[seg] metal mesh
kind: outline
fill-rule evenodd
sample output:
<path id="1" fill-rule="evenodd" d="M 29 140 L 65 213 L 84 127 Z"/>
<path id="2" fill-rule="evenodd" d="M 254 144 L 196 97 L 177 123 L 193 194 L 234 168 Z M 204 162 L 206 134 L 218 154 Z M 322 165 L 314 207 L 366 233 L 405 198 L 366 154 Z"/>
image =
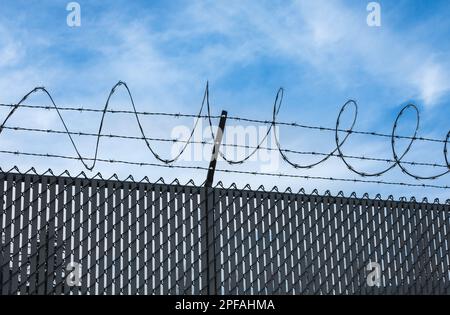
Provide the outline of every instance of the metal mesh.
<path id="1" fill-rule="evenodd" d="M 199 294 L 204 286 L 201 256 L 205 250 L 201 240 L 199 188 L 113 181 L 29 175 L 3 174 L 0 184 L 2 195 L 1 231 L 2 239 L 2 294 L 62 294 Z M 81 265 L 81 286 L 68 286 L 66 280 L 68 263 L 77 263 Z"/>
<path id="2" fill-rule="evenodd" d="M 449 251 L 450 205 L 433 203 L 325 196 L 260 191 L 161 184 L 141 182 L 9 173 L 0 173 L 1 217 L 0 294 L 7 294 L 313 294 L 427 294 L 450 293 L 450 255 Z M 70 267 L 73 262 L 81 265 L 80 285 L 69 286 Z M 380 264 L 380 283 L 372 287 L 368 282 L 373 267 L 372 263 Z"/>
<path id="3" fill-rule="evenodd" d="M 450 269 L 449 236 L 450 218 L 449 207 L 443 205 L 324 196 L 290 194 L 286 193 L 227 190 L 221 189 L 214 192 L 217 200 L 216 217 L 218 231 L 216 245 L 219 293 L 226 294 L 377 294 L 427 294 L 450 293 Z M 367 267 L 369 263 L 378 263 L 380 267 L 380 286 L 368 286 L 367 279 L 372 269 Z"/>

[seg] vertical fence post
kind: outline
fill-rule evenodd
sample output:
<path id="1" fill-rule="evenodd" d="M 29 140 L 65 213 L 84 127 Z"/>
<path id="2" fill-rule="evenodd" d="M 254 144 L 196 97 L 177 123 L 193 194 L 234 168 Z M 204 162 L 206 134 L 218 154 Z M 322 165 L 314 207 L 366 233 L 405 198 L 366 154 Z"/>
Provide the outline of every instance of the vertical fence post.
<path id="1" fill-rule="evenodd" d="M 213 179 L 217 161 L 218 154 L 224 131 L 227 115 L 227 111 L 222 111 L 218 129 L 217 131 L 207 176 L 205 183 L 204 196 L 205 216 L 204 220 L 206 229 L 205 237 L 206 249 L 206 286 L 207 294 L 212 295 L 217 295 L 216 271 L 217 273 L 215 253 L 215 234 L 214 223 L 215 219 L 214 212 L 215 205 L 214 194 L 214 190 L 212 187 Z"/>

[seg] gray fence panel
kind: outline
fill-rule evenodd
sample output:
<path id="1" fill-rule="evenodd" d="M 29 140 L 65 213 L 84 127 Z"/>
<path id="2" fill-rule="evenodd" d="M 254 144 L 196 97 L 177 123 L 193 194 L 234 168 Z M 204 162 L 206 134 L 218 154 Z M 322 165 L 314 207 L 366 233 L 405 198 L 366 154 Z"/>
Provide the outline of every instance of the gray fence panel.
<path id="1" fill-rule="evenodd" d="M 450 294 L 450 205 L 350 197 L 314 195 L 218 188 L 210 188 L 140 182 L 66 177 L 62 176 L 4 173 L 0 174 L 0 225 L 1 231 L 0 272 L 0 294 L 204 294 L 214 292 L 221 294 Z M 69 285 L 76 269 L 70 268 L 70 263 L 81 263 L 80 285 Z M 380 286 L 370 286 L 367 280 L 378 270 L 368 263 L 377 263 L 380 267 Z"/>

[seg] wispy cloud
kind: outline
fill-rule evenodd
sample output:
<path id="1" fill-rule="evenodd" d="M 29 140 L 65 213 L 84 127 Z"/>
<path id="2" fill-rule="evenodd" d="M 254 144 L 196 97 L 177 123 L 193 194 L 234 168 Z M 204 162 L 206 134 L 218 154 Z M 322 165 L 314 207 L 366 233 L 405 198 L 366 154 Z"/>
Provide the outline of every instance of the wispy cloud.
<path id="1" fill-rule="evenodd" d="M 367 14 L 364 4 L 350 8 L 340 1 L 302 1 L 286 4 L 280 7 L 270 3 L 252 2 L 239 3 L 214 1 L 192 3 L 174 17 L 175 28 L 167 31 L 170 36 L 181 36 L 186 40 L 201 41 L 202 36 L 220 36 L 224 39 L 217 43 L 207 42 L 188 56 L 222 73 L 228 68 L 232 68 L 239 64 L 260 56 L 268 56 L 274 58 L 288 58 L 292 64 L 301 67 L 306 63 L 314 66 L 316 71 L 325 75 L 332 75 L 336 81 L 345 87 L 359 79 L 362 75 L 400 90 L 404 98 L 419 98 L 427 105 L 434 105 L 448 92 L 450 85 L 447 75 L 449 68 L 444 58 L 433 58 L 433 47 L 421 42 L 415 42 L 413 35 L 403 32 L 399 32 L 386 26 L 376 29 L 370 28 L 365 23 Z"/>

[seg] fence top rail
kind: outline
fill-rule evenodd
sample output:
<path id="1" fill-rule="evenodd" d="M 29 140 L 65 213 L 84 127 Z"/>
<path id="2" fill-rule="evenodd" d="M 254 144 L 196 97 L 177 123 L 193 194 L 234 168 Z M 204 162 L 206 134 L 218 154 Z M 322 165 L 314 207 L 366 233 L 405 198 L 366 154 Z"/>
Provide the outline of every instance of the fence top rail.
<path id="1" fill-rule="evenodd" d="M 386 199 L 383 199 L 379 193 L 374 198 L 370 198 L 369 194 L 365 193 L 362 197 L 358 197 L 355 192 L 346 197 L 341 190 L 337 195 L 332 195 L 328 189 L 324 194 L 320 194 L 316 188 L 309 194 L 302 188 L 296 192 L 289 187 L 282 191 L 275 186 L 270 189 L 266 189 L 262 184 L 255 190 L 248 184 L 241 188 L 234 183 L 226 188 L 220 180 L 212 189 L 222 195 L 232 193 L 232 195 L 242 197 L 254 194 L 274 194 L 282 198 L 289 198 L 306 199 L 317 198 L 318 201 L 333 202 L 338 202 L 341 204 L 353 203 L 363 205 L 372 205 L 385 206 L 388 204 L 391 206 L 398 206 L 402 208 L 408 208 L 423 204 L 428 205 L 427 209 L 431 210 L 436 209 L 441 210 L 450 211 L 450 198 L 441 203 L 438 197 L 431 202 L 425 197 L 420 201 L 413 197 L 409 199 L 402 197 L 397 200 L 391 195 Z M 6 171 L 0 167 L 0 180 L 4 180 L 9 176 L 25 178 L 26 176 L 30 177 L 30 182 L 41 182 L 44 178 L 46 183 L 57 183 L 62 180 L 67 184 L 78 180 L 104 183 L 104 186 L 112 184 L 116 187 L 120 187 L 124 184 L 133 184 L 144 185 L 144 189 L 149 190 L 159 189 L 163 188 L 169 192 L 170 188 L 180 190 L 197 188 L 198 189 L 204 189 L 204 183 L 197 185 L 193 180 L 189 180 L 186 184 L 182 184 L 178 179 L 174 179 L 171 183 L 166 183 L 163 178 L 159 178 L 156 182 L 151 182 L 147 176 L 138 181 L 134 179 L 131 175 L 123 179 L 114 174 L 108 178 L 104 178 L 101 173 L 97 173 L 93 176 L 89 176 L 82 172 L 73 177 L 67 170 L 56 176 L 51 169 L 40 174 L 33 168 L 23 173 L 16 167 Z M 91 187 L 91 182 L 86 185 Z"/>

